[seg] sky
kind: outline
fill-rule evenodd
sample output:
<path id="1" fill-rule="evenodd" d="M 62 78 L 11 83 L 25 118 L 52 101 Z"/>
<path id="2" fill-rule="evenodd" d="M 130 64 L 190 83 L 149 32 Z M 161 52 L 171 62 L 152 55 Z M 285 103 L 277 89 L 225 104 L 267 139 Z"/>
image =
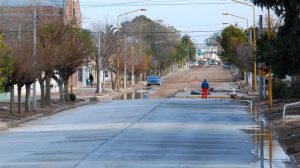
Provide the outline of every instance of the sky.
<path id="1" fill-rule="evenodd" d="M 253 8 L 249 6 L 234 2 L 230 0 L 80 0 L 80 2 L 84 28 L 91 29 L 91 25 L 97 23 L 103 24 L 108 23 L 116 25 L 118 15 L 142 8 L 146 9 L 146 11 L 140 11 L 121 16 L 120 21 L 130 20 L 139 15 L 144 15 L 153 20 L 162 20 L 161 24 L 168 26 L 173 26 L 180 31 L 182 35 L 187 34 L 191 37 L 196 44 L 203 45 L 205 39 L 209 38 L 214 33 L 222 30 L 230 24 L 236 24 L 240 27 L 246 29 L 247 21 L 236 17 L 222 15 L 222 13 L 228 13 L 245 18 L 249 20 L 249 26 L 253 26 Z M 256 8 L 256 25 L 258 21 L 258 15 L 265 15 L 266 11 L 262 11 L 261 8 Z M 250 3 L 248 0 L 239 0 L 242 2 Z"/>

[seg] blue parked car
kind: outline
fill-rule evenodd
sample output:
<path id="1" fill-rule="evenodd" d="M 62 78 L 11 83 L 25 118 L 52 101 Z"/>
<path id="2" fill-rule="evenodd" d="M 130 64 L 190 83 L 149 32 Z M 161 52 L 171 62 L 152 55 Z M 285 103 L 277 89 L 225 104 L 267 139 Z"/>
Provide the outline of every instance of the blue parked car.
<path id="1" fill-rule="evenodd" d="M 225 70 L 230 69 L 230 63 L 224 62 L 223 65 L 223 69 Z"/>
<path id="2" fill-rule="evenodd" d="M 153 85 L 157 85 L 160 86 L 161 85 L 161 81 L 160 76 L 153 75 L 149 75 L 148 77 L 147 75 L 147 86 Z"/>

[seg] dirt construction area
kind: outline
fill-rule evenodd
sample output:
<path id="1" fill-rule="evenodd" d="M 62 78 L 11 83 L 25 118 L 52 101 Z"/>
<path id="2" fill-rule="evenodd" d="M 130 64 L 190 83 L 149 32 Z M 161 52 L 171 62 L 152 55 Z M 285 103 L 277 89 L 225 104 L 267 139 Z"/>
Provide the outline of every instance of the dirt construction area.
<path id="1" fill-rule="evenodd" d="M 234 80 L 233 79 L 231 72 L 229 70 L 225 70 L 220 66 L 209 66 L 206 68 L 195 68 L 184 71 L 174 74 L 169 75 L 163 78 L 161 87 L 155 92 L 152 94 L 150 94 L 150 98 L 162 98 L 171 97 L 175 95 L 176 93 L 187 89 L 192 90 L 201 90 L 201 84 L 204 79 L 207 79 L 211 88 L 218 88 L 230 83 Z"/>

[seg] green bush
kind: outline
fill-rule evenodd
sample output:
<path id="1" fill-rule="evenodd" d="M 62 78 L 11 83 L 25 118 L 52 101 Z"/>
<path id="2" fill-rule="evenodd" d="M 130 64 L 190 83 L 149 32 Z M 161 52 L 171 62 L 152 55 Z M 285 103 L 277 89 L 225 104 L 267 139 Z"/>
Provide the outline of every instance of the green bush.
<path id="1" fill-rule="evenodd" d="M 69 97 L 71 101 L 75 101 L 76 99 L 76 95 L 73 93 L 71 93 L 70 92 Z"/>
<path id="2" fill-rule="evenodd" d="M 298 83 L 293 83 L 289 88 L 286 83 L 284 83 L 279 80 L 274 80 L 273 83 L 273 98 L 276 99 L 299 99 L 300 97 L 300 84 Z"/>

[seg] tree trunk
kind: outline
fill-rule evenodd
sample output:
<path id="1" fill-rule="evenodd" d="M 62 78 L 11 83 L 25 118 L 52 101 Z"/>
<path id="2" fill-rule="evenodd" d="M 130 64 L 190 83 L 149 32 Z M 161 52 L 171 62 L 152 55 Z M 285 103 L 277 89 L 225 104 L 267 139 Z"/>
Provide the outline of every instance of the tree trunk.
<path id="1" fill-rule="evenodd" d="M 63 91 L 63 84 L 62 83 L 58 83 L 59 90 L 60 98 L 60 102 L 64 102 L 65 101 Z"/>
<path id="2" fill-rule="evenodd" d="M 14 86 L 13 83 L 10 87 L 10 94 L 11 92 L 10 99 L 10 115 L 13 115 L 14 109 Z"/>
<path id="3" fill-rule="evenodd" d="M 26 84 L 26 86 L 25 84 L 26 88 L 25 103 L 25 112 L 29 112 L 30 110 L 30 95 L 31 89 L 30 91 L 31 87 L 31 84 Z"/>
<path id="4" fill-rule="evenodd" d="M 246 84 L 247 86 L 249 81 L 248 80 L 248 72 L 246 68 L 245 72 L 246 78 Z"/>
<path id="5" fill-rule="evenodd" d="M 21 95 L 22 85 L 18 85 L 18 114 L 22 113 L 21 112 Z"/>
<path id="6" fill-rule="evenodd" d="M 69 94 L 68 85 L 69 87 L 69 79 L 65 79 L 63 83 L 64 83 L 64 95 L 65 101 L 69 102 L 70 101 Z"/>
<path id="7" fill-rule="evenodd" d="M 111 75 L 111 79 L 112 89 L 113 90 L 117 89 L 115 87 L 115 82 L 113 78 L 113 73 L 114 72 L 110 71 Z M 116 75 L 116 77 L 117 77 L 117 76 Z"/>
<path id="8" fill-rule="evenodd" d="M 45 106 L 45 89 L 44 80 L 42 76 L 41 75 L 38 77 L 39 85 L 40 83 L 41 97 L 40 101 L 41 107 L 42 108 L 46 107 Z"/>
<path id="9" fill-rule="evenodd" d="M 60 98 L 60 102 L 64 102 L 65 101 L 63 91 L 63 82 L 60 80 L 59 80 L 57 76 L 54 75 L 56 74 L 52 74 L 51 77 L 57 82 L 59 89 Z"/>
<path id="10" fill-rule="evenodd" d="M 51 78 L 49 74 L 46 74 L 46 78 L 45 76 L 46 80 L 46 87 L 45 100 L 45 104 L 46 106 L 50 106 L 51 101 L 51 97 L 50 88 L 51 90 L 50 84 Z"/>
<path id="11" fill-rule="evenodd" d="M 102 82 L 103 86 L 102 84 L 102 90 L 105 90 L 105 69 L 103 69 L 103 84 Z"/>
<path id="12" fill-rule="evenodd" d="M 45 108 L 45 86 L 43 81 L 42 83 L 40 83 L 41 97 L 40 101 L 41 105 L 41 108 Z"/>
<path id="13" fill-rule="evenodd" d="M 142 80 L 143 76 L 142 73 L 140 73 L 139 78 L 140 83 L 142 84 L 142 82 L 143 78 Z"/>

